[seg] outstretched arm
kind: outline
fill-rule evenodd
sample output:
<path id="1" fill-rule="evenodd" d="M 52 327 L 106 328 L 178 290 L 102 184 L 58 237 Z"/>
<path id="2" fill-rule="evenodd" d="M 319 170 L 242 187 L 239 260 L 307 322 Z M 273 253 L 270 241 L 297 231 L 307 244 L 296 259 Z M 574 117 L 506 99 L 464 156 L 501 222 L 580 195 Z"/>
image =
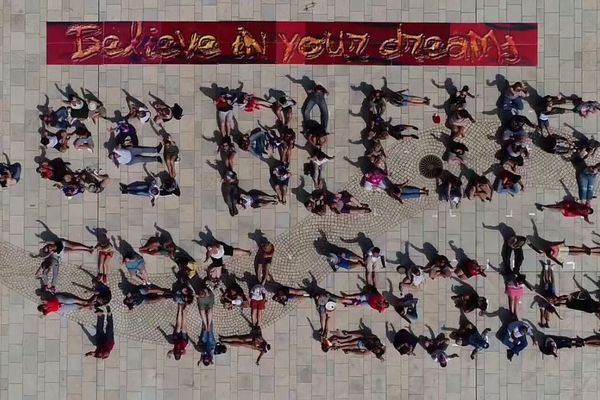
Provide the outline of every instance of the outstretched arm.
<path id="1" fill-rule="evenodd" d="M 261 351 L 258 356 L 257 360 L 256 361 L 256 362 L 257 367 L 260 363 L 260 360 L 264 354 L 265 353 Z"/>

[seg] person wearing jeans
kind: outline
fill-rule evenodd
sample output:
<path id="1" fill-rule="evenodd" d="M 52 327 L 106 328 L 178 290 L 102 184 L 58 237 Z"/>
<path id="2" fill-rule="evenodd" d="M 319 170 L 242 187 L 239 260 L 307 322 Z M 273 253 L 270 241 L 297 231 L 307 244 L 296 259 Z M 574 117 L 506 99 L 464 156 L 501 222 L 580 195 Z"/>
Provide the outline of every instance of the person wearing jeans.
<path id="1" fill-rule="evenodd" d="M 598 171 L 600 167 L 600 163 L 592 166 L 588 166 L 581 171 L 577 178 L 578 182 L 579 190 L 579 198 L 581 202 L 585 201 L 587 205 L 589 205 L 594 196 L 595 191 L 598 178 Z"/>
<path id="2" fill-rule="evenodd" d="M 201 357 L 198 363 L 199 366 L 201 362 L 204 366 L 208 366 L 214 363 L 214 357 L 216 345 L 216 340 L 214 334 L 214 330 L 212 322 L 208 328 L 203 323 L 202 330 L 200 337 Z"/>
<path id="3" fill-rule="evenodd" d="M 327 128 L 329 115 L 328 114 L 328 109 L 325 97 L 328 95 L 328 91 L 324 87 L 320 85 L 316 85 L 309 93 L 302 112 L 303 114 L 303 120 L 307 121 L 311 119 L 310 115 L 313 108 L 316 106 L 320 109 L 320 119 L 322 127 L 326 132 Z"/>
<path id="4" fill-rule="evenodd" d="M 531 336 L 534 344 L 536 344 L 536 340 L 533 334 L 532 328 L 525 322 L 517 320 L 510 323 L 507 328 L 507 332 L 502 339 L 502 343 L 508 347 L 507 356 L 510 361 L 514 355 L 519 355 L 520 352 L 526 348 L 528 344 L 527 339 L 527 335 Z"/>
<path id="5" fill-rule="evenodd" d="M 131 146 L 127 147 L 117 146 L 113 152 L 108 156 L 118 165 L 132 165 L 142 163 L 146 163 L 155 162 L 162 163 L 162 159 L 159 154 L 163 147 L 162 143 L 155 147 L 145 146 L 137 146 L 139 147 Z"/>

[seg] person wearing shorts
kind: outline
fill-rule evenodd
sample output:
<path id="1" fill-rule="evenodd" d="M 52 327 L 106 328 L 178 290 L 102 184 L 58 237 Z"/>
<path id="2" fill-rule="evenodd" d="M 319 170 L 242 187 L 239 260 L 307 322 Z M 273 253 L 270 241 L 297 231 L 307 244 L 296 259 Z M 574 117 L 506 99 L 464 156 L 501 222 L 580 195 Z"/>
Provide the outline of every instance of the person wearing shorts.
<path id="1" fill-rule="evenodd" d="M 260 327 L 261 322 L 263 313 L 266 307 L 266 302 L 267 292 L 265 288 L 262 284 L 255 284 L 250 291 L 250 297 L 251 319 L 253 327 Z"/>
<path id="2" fill-rule="evenodd" d="M 135 283 L 136 282 L 146 285 L 150 285 L 147 271 L 145 267 L 145 262 L 142 256 L 138 254 L 134 253 L 129 254 L 124 256 L 122 262 L 125 266 L 129 274 L 130 280 Z"/>
<path id="3" fill-rule="evenodd" d="M 215 103 L 217 110 L 217 114 L 218 124 L 219 130 L 222 135 L 226 136 L 230 135 L 231 131 L 234 127 L 234 123 L 233 106 L 235 99 L 231 94 L 223 94 L 215 99 Z"/>
<path id="4" fill-rule="evenodd" d="M 252 251 L 235 247 L 220 241 L 215 241 L 214 243 L 207 246 L 206 256 L 204 261 L 206 262 L 210 258 L 214 266 L 224 266 L 224 257 L 227 256 L 251 255 Z"/>
<path id="5" fill-rule="evenodd" d="M 511 279 L 506 282 L 505 289 L 505 293 L 508 297 L 509 309 L 514 317 L 518 319 L 518 305 L 520 304 L 522 297 L 524 293 L 525 283 L 520 277 L 524 275 L 518 275 L 513 279 Z"/>
<path id="6" fill-rule="evenodd" d="M 364 258 L 366 265 L 366 284 L 369 286 L 375 287 L 375 273 L 382 271 L 385 267 L 385 259 L 379 247 L 373 247 L 367 251 Z"/>
<path id="7" fill-rule="evenodd" d="M 461 279 L 467 279 L 478 275 L 486 277 L 485 271 L 485 267 L 480 265 L 474 260 L 467 260 L 460 263 L 455 270 L 457 276 Z"/>
<path id="8" fill-rule="evenodd" d="M 360 293 L 354 294 L 347 294 L 343 295 L 342 299 L 342 303 L 346 306 L 369 306 L 380 313 L 384 311 L 389 307 L 389 303 L 387 302 L 383 296 L 377 289 L 373 287 L 368 289 L 368 291 Z"/>
<path id="9" fill-rule="evenodd" d="M 365 263 L 362 258 L 352 253 L 343 252 L 339 254 L 329 253 L 327 259 L 330 265 L 334 271 L 338 271 L 339 269 L 350 270 L 365 266 Z"/>
<path id="10" fill-rule="evenodd" d="M 167 298 L 173 298 L 173 293 L 169 289 L 165 289 L 154 287 L 148 287 L 143 285 L 141 286 L 136 286 L 133 290 L 126 293 L 125 297 L 123 301 L 124 305 L 127 306 L 128 310 L 131 310 L 137 306 L 144 304 L 149 304 L 157 302 Z"/>

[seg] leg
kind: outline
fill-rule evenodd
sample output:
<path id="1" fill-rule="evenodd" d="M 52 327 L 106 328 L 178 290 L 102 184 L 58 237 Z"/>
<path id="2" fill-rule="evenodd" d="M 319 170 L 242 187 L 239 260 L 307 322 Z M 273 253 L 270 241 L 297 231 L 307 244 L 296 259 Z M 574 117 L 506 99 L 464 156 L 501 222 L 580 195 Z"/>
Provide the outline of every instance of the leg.
<path id="1" fill-rule="evenodd" d="M 52 277 L 51 282 L 51 287 L 56 288 L 58 284 L 59 272 L 59 264 L 58 260 L 53 260 L 51 264 Z"/>
<path id="2" fill-rule="evenodd" d="M 311 177 L 313 181 L 314 187 L 317 188 L 319 187 L 318 181 L 319 177 L 319 168 L 321 168 L 314 163 L 311 163 Z"/>
<path id="3" fill-rule="evenodd" d="M 208 326 L 207 310 L 202 309 L 199 313 L 201 318 L 202 323 L 204 326 Z"/>
<path id="4" fill-rule="evenodd" d="M 146 268 L 143 265 L 142 267 L 138 269 L 136 273 L 142 280 L 142 281 L 144 284 L 148 284 L 148 276 Z"/>
<path id="5" fill-rule="evenodd" d="M 328 121 L 329 117 L 327 104 L 324 97 L 322 97 L 318 99 L 317 105 L 320 111 L 320 116 L 321 124 L 324 130 L 327 131 Z"/>
<path id="6" fill-rule="evenodd" d="M 92 246 L 87 246 L 83 244 L 76 242 L 64 239 L 62 239 L 62 241 L 65 247 L 65 250 L 70 251 L 86 251 L 90 252 L 94 251 Z"/>
<path id="7" fill-rule="evenodd" d="M 82 306 L 90 306 L 92 302 L 93 298 L 93 297 L 89 299 L 84 299 L 77 296 L 70 294 L 62 293 L 60 294 L 56 294 L 56 296 L 60 303 L 69 305 L 74 304 Z"/>
<path id="8" fill-rule="evenodd" d="M 514 298 L 510 296 L 508 296 L 508 300 L 509 310 L 511 313 L 511 314 L 515 315 L 514 308 Z"/>
<path id="9" fill-rule="evenodd" d="M 303 116 L 303 120 L 306 121 L 311 119 L 310 115 L 312 110 L 317 104 L 314 99 L 314 96 L 310 96 L 306 103 L 304 110 L 302 112 Z"/>
<path id="10" fill-rule="evenodd" d="M 184 305 L 179 304 L 181 305 L 178 305 L 176 317 L 176 321 L 174 329 L 174 333 L 178 333 L 182 331 L 183 317 L 183 309 Z"/>
<path id="11" fill-rule="evenodd" d="M 130 147 L 128 150 L 131 152 L 132 156 L 135 156 L 151 154 L 157 155 L 158 154 L 157 149 L 157 147 L 145 146 L 139 146 L 135 147 Z"/>
<path id="12" fill-rule="evenodd" d="M 128 164 L 128 165 L 132 165 L 146 163 L 159 162 L 159 156 L 158 156 L 137 155 L 133 156 L 132 155 L 132 159 Z"/>
<path id="13" fill-rule="evenodd" d="M 96 343 L 97 345 L 103 342 L 107 339 L 107 335 L 104 328 L 104 323 L 105 317 L 104 313 L 100 312 L 98 314 L 96 328 L 96 333 L 95 337 Z"/>
<path id="14" fill-rule="evenodd" d="M 225 119 L 226 123 L 225 127 L 226 135 L 230 135 L 234 127 L 234 118 L 233 111 L 231 110 L 229 111 L 228 111 Z"/>
<path id="15" fill-rule="evenodd" d="M 133 284 L 139 285 L 143 285 L 146 283 L 145 282 L 136 272 L 136 270 L 129 270 L 128 268 L 129 277 L 129 281 Z"/>
<path id="16" fill-rule="evenodd" d="M 583 201 L 587 200 L 588 196 L 588 187 L 589 175 L 585 173 L 585 170 L 584 172 L 580 173 L 578 177 L 577 178 L 577 183 L 579 183 L 579 201 Z"/>

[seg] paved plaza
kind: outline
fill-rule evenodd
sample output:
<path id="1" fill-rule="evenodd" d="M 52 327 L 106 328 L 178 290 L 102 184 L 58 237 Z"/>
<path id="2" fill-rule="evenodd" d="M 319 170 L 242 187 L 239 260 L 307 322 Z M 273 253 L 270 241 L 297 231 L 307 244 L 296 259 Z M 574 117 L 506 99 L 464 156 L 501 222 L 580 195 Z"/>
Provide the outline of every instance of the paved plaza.
<path id="1" fill-rule="evenodd" d="M 519 400 L 526 399 L 592 400 L 600 397 L 598 350 L 589 347 L 561 350 L 558 358 L 543 356 L 533 344 L 509 363 L 505 348 L 495 335 L 508 308 L 502 277 L 496 272 L 503 240 L 496 226 L 503 222 L 522 235 L 537 233 L 544 239 L 580 245 L 600 241 L 598 212 L 591 216 L 594 224 L 535 209 L 534 203 L 553 203 L 578 190 L 574 170 L 568 162 L 535 147 L 522 172 L 526 190 L 514 197 L 496 194 L 490 203 L 464 200 L 457 210 L 433 196 L 435 181 L 421 176 L 417 161 L 429 154 L 441 155 L 445 147 L 435 138 L 449 130 L 432 122 L 435 106 L 388 107 L 387 117 L 419 127 L 420 140 L 385 143 L 391 177 L 397 182 L 409 179 L 413 185 L 432 188 L 432 195 L 400 204 L 381 193 L 365 192 L 359 185 L 361 174 L 355 163 L 365 150 L 357 141 L 365 122 L 357 115 L 364 99 L 361 82 L 380 88 L 384 75 L 393 90 L 409 88 L 412 94 L 430 97 L 432 105 L 444 104 L 448 93 L 437 85 L 449 78 L 459 87 L 467 84 L 477 96 L 467 106 L 477 122 L 467 127 L 468 165 L 480 174 L 490 168 L 500 147 L 493 139 L 500 124 L 494 110 L 500 93 L 494 80 L 524 81 L 540 94 L 576 93 L 585 99 L 597 99 L 600 87 L 598 74 L 600 3 L 596 0 L 367 0 L 317 0 L 311 8 L 304 1 L 256 0 L 151 0 L 50 1 L 11 0 L 1 7 L 0 150 L 25 166 L 20 184 L 1 190 L 0 241 L 0 400 L 27 399 L 169 400 L 174 399 L 449 399 Z M 334 351 L 324 353 L 314 335 L 320 320 L 313 301 L 306 300 L 282 306 L 269 300 L 262 330 L 273 349 L 255 366 L 256 351 L 231 347 L 210 367 L 198 366 L 199 352 L 189 351 L 179 362 L 166 357 L 170 346 L 161 331 L 171 332 L 177 305 L 167 301 L 127 311 L 122 301 L 118 255 L 112 260 L 110 274 L 117 345 L 106 361 L 83 356 L 94 348 L 87 334 L 94 334 L 95 315 L 89 310 L 62 317 L 55 314 L 39 319 L 36 272 L 40 260 L 31 258 L 43 240 L 58 236 L 91 245 L 97 242 L 90 228 L 104 227 L 110 236 L 139 248 L 156 230 L 155 225 L 169 232 L 175 243 L 201 262 L 206 250 L 196 242 L 207 234 L 239 247 L 256 250 L 256 237 L 265 236 L 276 245 L 272 272 L 279 283 L 297 287 L 313 282 L 332 292 L 357 292 L 363 284 L 363 271 L 333 272 L 318 248 L 323 239 L 359 252 L 361 243 L 345 244 L 340 238 L 366 237 L 383 249 L 390 266 L 377 276 L 378 287 L 387 297 L 399 296 L 397 264 L 426 265 L 426 255 L 418 250 L 431 245 L 451 259 L 458 258 L 449 242 L 488 268 L 486 276 L 468 280 L 489 302 L 488 315 L 467 314 L 480 330 L 491 327 L 490 348 L 471 361 L 467 348 L 450 347 L 461 356 L 442 369 L 419 347 L 414 357 L 401 356 L 392 346 L 393 332 L 408 325 L 392 308 L 380 314 L 369 308 L 338 308 L 332 328 L 353 330 L 365 325 L 387 344 L 386 360 Z M 428 67 L 257 65 L 178 65 L 46 66 L 45 21 L 84 21 L 152 20 L 179 21 L 250 20 L 418 22 L 538 22 L 539 67 Z M 369 215 L 311 215 L 298 200 L 313 183 L 301 173 L 308 154 L 299 147 L 293 151 L 288 204 L 243 211 L 232 219 L 221 195 L 221 179 L 215 167 L 217 126 L 213 101 L 206 94 L 213 84 L 235 88 L 242 82 L 244 91 L 261 97 L 272 89 L 283 90 L 302 105 L 306 91 L 292 79 L 307 76 L 328 88 L 331 138 L 325 152 L 336 157 L 327 165 L 325 181 L 331 191 L 347 190 L 374 209 Z M 157 199 L 155 208 L 144 198 L 119 194 L 118 185 L 144 179 L 143 167 L 116 168 L 106 156 L 107 120 L 88 124 L 97 146 L 93 153 L 71 149 L 60 155 L 75 168 L 100 167 L 111 176 L 111 186 L 101 194 L 86 193 L 69 200 L 35 171 L 40 154 L 38 104 L 58 105 L 62 98 L 58 89 L 67 86 L 88 88 L 102 100 L 107 110 L 127 113 L 124 90 L 145 101 L 149 92 L 182 105 L 186 116 L 165 126 L 182 150 L 176 173 L 182 196 Z M 423 290 L 417 290 L 419 318 L 411 324 L 416 335 L 458 326 L 459 312 L 450 299 L 457 279 L 428 279 Z M 550 330 L 538 327 L 539 312 L 529 291 L 520 305 L 522 317 L 543 333 L 586 337 L 598 328 L 598 320 L 592 315 L 561 308 L 562 321 L 553 317 Z M 578 283 L 593 292 L 600 277 L 600 258 L 571 256 L 563 269 L 555 266 L 559 294 L 575 291 Z M 61 290 L 82 293 L 76 285 L 90 283 L 82 268 L 96 274 L 97 257 L 70 253 L 61 267 Z M 271 191 L 267 164 L 240 150 L 236 165 L 241 187 Z M 551 127 L 566 136 L 598 134 L 600 119 L 570 113 L 551 118 Z M 215 310 L 216 331 L 221 334 L 248 333 L 249 310 L 225 310 L 218 301 Z M 146 260 L 153 284 L 169 288 L 174 279 L 170 259 L 147 256 Z M 271 123 L 272 111 L 236 114 L 241 133 L 255 128 L 258 121 Z M 527 247 L 522 270 L 536 283 L 543 257 Z M 252 257 L 236 257 L 227 265 L 238 277 L 254 273 Z M 149 125 L 137 126 L 142 145 L 157 145 L 157 134 Z M 197 341 L 201 321 L 194 306 L 188 317 L 190 336 Z M 299 106 L 291 125 L 300 132 Z M 525 115 L 535 122 L 535 114 L 527 105 Z"/>

